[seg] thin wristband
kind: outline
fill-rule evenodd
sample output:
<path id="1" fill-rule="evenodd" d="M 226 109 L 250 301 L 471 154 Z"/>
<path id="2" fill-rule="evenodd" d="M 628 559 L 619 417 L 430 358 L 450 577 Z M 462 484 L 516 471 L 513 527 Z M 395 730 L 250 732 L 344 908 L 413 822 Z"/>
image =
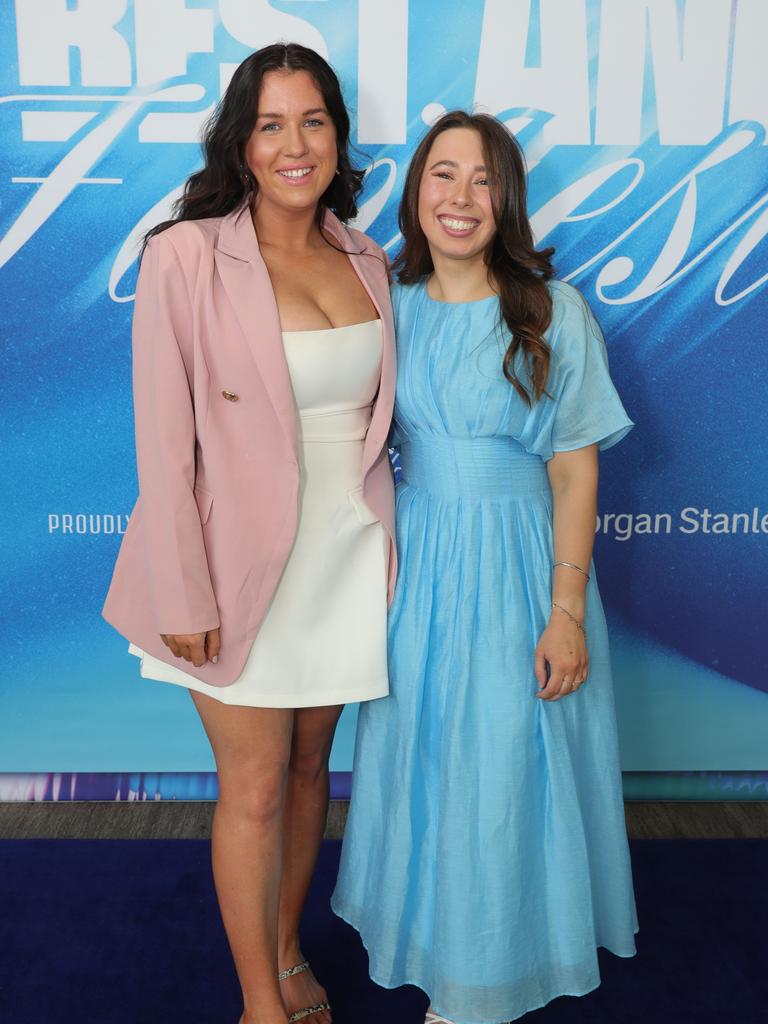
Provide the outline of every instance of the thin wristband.
<path id="1" fill-rule="evenodd" d="M 586 631 L 584 625 L 564 607 L 556 602 L 552 600 L 552 607 L 556 608 L 565 614 L 577 627 L 582 633 L 586 640 Z"/>
<path id="2" fill-rule="evenodd" d="M 576 564 L 564 561 L 556 561 L 552 567 L 563 566 L 571 568 L 577 571 L 586 577 L 587 581 L 591 580 L 590 579 L 590 575 L 586 571 Z"/>

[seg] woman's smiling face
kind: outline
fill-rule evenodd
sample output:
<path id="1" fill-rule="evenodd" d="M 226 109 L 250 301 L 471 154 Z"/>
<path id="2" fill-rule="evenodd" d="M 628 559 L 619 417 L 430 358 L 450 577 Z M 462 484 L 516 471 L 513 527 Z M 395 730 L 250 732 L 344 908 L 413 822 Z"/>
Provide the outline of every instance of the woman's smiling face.
<path id="1" fill-rule="evenodd" d="M 428 154 L 419 189 L 418 209 L 419 223 L 426 237 L 434 260 L 435 256 L 460 260 L 474 259 L 485 253 L 495 234 L 496 230 L 481 138 L 476 130 L 465 128 L 451 128 L 438 135 Z"/>
<path id="2" fill-rule="evenodd" d="M 333 179 L 337 166 L 336 130 L 318 86 L 308 71 L 271 71 L 264 76 L 259 96 L 257 121 L 245 147 L 244 158 L 257 183 L 257 206 L 269 205 L 287 212 L 297 212 L 315 207 Z"/>

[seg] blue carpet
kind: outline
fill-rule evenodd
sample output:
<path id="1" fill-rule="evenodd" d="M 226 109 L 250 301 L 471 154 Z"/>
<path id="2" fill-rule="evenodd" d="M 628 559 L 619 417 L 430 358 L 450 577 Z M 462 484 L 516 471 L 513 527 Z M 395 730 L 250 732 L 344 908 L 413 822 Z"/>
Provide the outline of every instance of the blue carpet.
<path id="1" fill-rule="evenodd" d="M 237 1024 L 239 1009 L 238 990 L 210 879 L 207 841 L 36 841 L 0 842 L 0 1021 L 15 1024 Z M 641 926 L 638 957 L 632 961 L 601 955 L 603 986 L 582 999 L 562 998 L 523 1019 L 528 1024 L 761 1024 L 768 1020 L 768 888 L 766 882 L 767 840 L 633 842 L 633 860 Z M 354 931 L 333 916 L 327 905 L 338 862 L 338 842 L 325 842 L 306 917 L 304 947 L 333 1001 L 336 1024 L 421 1024 L 426 1001 L 416 989 L 381 990 L 368 980 L 366 955 Z"/>

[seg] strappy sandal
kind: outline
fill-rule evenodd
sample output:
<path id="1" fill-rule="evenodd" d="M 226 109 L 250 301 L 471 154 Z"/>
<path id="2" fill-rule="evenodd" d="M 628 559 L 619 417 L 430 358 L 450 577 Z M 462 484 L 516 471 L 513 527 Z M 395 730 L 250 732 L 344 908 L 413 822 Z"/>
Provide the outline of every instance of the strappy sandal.
<path id="1" fill-rule="evenodd" d="M 325 1002 L 311 1007 L 308 1007 L 297 1010 L 288 1017 L 289 1024 L 292 1024 L 320 1011 L 331 1011 L 329 1003 Z M 304 972 L 309 969 L 309 962 L 305 961 L 293 967 L 278 973 L 278 981 L 282 981 L 288 978 Z"/>

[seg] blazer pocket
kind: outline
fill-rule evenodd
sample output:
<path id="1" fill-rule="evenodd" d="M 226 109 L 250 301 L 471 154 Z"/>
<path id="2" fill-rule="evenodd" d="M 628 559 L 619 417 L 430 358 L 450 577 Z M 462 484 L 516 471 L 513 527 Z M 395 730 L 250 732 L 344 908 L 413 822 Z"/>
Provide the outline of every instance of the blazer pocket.
<path id="1" fill-rule="evenodd" d="M 366 525 L 370 525 L 379 522 L 379 518 L 373 513 L 363 499 L 363 489 L 361 485 L 348 493 L 349 500 L 353 507 L 361 524 Z"/>
<path id="2" fill-rule="evenodd" d="M 209 492 L 201 488 L 195 487 L 194 494 L 197 505 L 201 524 L 205 524 L 209 517 L 211 510 L 213 499 L 213 495 Z"/>

